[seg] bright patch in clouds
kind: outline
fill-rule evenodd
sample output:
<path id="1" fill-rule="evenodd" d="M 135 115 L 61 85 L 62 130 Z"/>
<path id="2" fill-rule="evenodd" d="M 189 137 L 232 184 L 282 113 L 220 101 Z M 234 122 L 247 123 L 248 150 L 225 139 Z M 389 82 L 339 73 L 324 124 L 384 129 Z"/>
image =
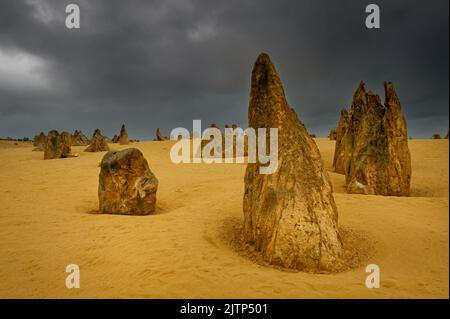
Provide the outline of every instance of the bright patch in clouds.
<path id="1" fill-rule="evenodd" d="M 13 51 L 13 52 L 2 50 L 0 47 L 0 88 L 9 91 L 21 91 L 34 90 L 38 91 L 43 90 L 48 90 L 52 87 L 49 79 L 45 77 L 47 67 L 45 61 L 39 57 L 23 52 Z"/>

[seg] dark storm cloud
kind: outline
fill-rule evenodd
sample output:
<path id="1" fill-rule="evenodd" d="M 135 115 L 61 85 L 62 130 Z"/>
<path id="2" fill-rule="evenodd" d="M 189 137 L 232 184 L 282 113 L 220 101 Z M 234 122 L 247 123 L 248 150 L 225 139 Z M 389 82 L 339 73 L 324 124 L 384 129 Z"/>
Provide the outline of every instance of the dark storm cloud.
<path id="1" fill-rule="evenodd" d="M 167 133 L 176 126 L 190 127 L 193 119 L 201 118 L 205 125 L 214 122 L 220 125 L 237 123 L 245 127 L 251 68 L 258 54 L 263 51 L 269 53 L 281 76 L 290 103 L 311 132 L 324 135 L 337 123 L 340 108 L 349 106 L 354 91 L 360 80 L 383 97 L 383 80 L 394 81 L 408 121 L 411 135 L 425 137 L 435 132 L 445 133 L 448 127 L 448 1 L 375 1 L 381 8 L 381 30 L 367 30 L 364 25 L 366 1 L 180 1 L 77 1 L 81 9 L 81 30 L 69 30 L 64 27 L 65 7 L 70 1 L 8 1 L 0 1 L 0 136 L 32 136 L 35 132 L 52 128 L 71 130 L 79 127 L 89 134 L 98 126 L 109 136 L 116 132 L 122 123 L 126 124 L 131 136 L 137 138 L 151 138 L 157 126 Z"/>

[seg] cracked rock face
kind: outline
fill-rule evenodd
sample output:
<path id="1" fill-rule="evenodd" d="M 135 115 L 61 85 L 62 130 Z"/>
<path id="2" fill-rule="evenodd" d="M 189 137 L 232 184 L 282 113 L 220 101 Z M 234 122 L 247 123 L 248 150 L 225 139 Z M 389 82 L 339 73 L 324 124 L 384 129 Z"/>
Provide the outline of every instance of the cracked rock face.
<path id="1" fill-rule="evenodd" d="M 340 145 L 336 144 L 335 157 L 335 171 L 346 175 L 346 188 L 348 193 L 354 193 L 393 196 L 410 196 L 411 164 L 408 142 L 407 125 L 401 110 L 401 105 L 391 82 L 384 82 L 385 94 L 385 101 L 383 105 L 378 95 L 366 90 L 363 82 L 361 82 L 354 96 L 351 108 L 349 113 L 348 126 L 342 139 Z"/>
<path id="2" fill-rule="evenodd" d="M 125 125 L 122 125 L 120 132 L 119 139 L 118 138 L 120 146 L 121 145 L 125 145 L 129 144 L 129 140 L 127 132 L 125 128 Z"/>
<path id="3" fill-rule="evenodd" d="M 104 137 L 99 129 L 96 129 L 91 139 L 91 143 L 90 144 L 85 150 L 85 152 L 96 152 L 109 151 L 109 147 Z"/>
<path id="4" fill-rule="evenodd" d="M 245 175 L 244 214 L 244 239 L 261 252 L 265 260 L 270 263 L 289 268 L 313 272 L 327 272 L 340 270 L 343 265 L 341 260 L 342 246 L 338 233 L 338 214 L 332 192 L 332 186 L 324 166 L 317 146 L 291 107 L 287 103 L 282 85 L 274 66 L 267 55 L 263 53 L 258 58 L 253 68 L 250 99 L 248 112 L 249 126 L 253 128 L 278 128 L 278 169 L 274 174 L 259 174 L 259 163 L 248 164 Z"/>
<path id="5" fill-rule="evenodd" d="M 156 177 L 150 169 L 146 160 L 138 149 L 134 148 L 130 148 L 120 151 L 112 151 L 107 153 L 103 158 L 101 164 L 101 171 L 99 177 L 99 187 L 98 189 L 100 213 L 107 214 L 142 215 L 148 215 L 154 213 L 156 205 L 156 194 L 158 186 L 158 181 Z"/>
<path id="6" fill-rule="evenodd" d="M 71 150 L 72 138 L 71 134 L 67 132 L 62 132 L 60 135 L 57 130 L 52 130 L 47 135 L 44 153 L 44 160 L 51 159 L 56 159 L 61 158 L 72 157 Z"/>

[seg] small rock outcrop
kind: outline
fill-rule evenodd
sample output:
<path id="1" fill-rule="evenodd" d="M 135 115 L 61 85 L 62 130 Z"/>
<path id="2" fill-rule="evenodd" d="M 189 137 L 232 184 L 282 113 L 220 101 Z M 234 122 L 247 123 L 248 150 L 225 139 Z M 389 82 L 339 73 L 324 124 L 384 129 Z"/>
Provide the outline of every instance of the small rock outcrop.
<path id="1" fill-rule="evenodd" d="M 88 138 L 83 134 L 81 130 L 75 130 L 73 135 L 72 138 L 72 146 L 84 146 L 89 145 L 90 142 Z"/>
<path id="2" fill-rule="evenodd" d="M 122 125 L 120 132 L 119 139 L 119 144 L 121 145 L 125 145 L 129 144 L 129 141 L 128 134 L 125 128 L 125 125 Z"/>
<path id="3" fill-rule="evenodd" d="M 109 147 L 104 137 L 99 129 L 96 129 L 91 139 L 91 143 L 90 144 L 85 150 L 85 152 L 98 152 L 109 151 Z"/>
<path id="4" fill-rule="evenodd" d="M 72 136 L 70 133 L 64 131 L 60 134 L 55 130 L 51 130 L 47 136 L 44 154 L 44 160 L 50 159 L 54 159 L 72 157 L 78 156 L 75 154 L 71 154 Z"/>
<path id="5" fill-rule="evenodd" d="M 353 97 L 353 102 L 343 127 L 347 127 L 344 134 L 338 130 L 334 162 L 335 171 L 346 175 L 346 189 L 348 193 L 394 196 L 410 196 L 411 162 L 408 142 L 407 125 L 401 109 L 400 101 L 391 82 L 384 82 L 385 100 L 383 105 L 379 96 L 370 91 L 366 92 L 365 86 L 362 81 Z"/>
<path id="6" fill-rule="evenodd" d="M 282 85 L 274 66 L 267 54 L 261 54 L 255 63 L 252 74 L 250 99 L 248 112 L 249 126 L 253 128 L 278 128 L 278 170 L 272 174 L 259 174 L 260 163 L 249 163 L 245 172 L 244 217 L 244 239 L 258 251 L 267 262 L 289 268 L 315 272 L 339 271 L 343 265 L 342 259 L 342 246 L 338 232 L 338 214 L 328 174 L 324 167 L 320 153 L 315 143 L 291 107 L 287 103 Z"/>
<path id="7" fill-rule="evenodd" d="M 120 151 L 112 151 L 107 153 L 103 158 L 101 164 L 101 171 L 99 177 L 99 185 L 98 192 L 100 213 L 107 214 L 140 215 L 148 215 L 154 213 L 156 204 L 156 194 L 158 186 L 158 181 L 156 177 L 150 169 L 146 160 L 141 152 L 135 148 L 130 148 Z"/>
<path id="8" fill-rule="evenodd" d="M 433 134 L 432 136 L 432 139 L 442 139 L 441 135 L 436 133 L 437 134 Z"/>
<path id="9" fill-rule="evenodd" d="M 162 136 L 162 135 L 159 128 L 157 128 L 156 133 L 156 140 L 159 141 L 163 141 L 168 140 L 168 137 Z"/>
<path id="10" fill-rule="evenodd" d="M 337 134 L 337 133 L 336 129 L 331 129 L 328 136 L 330 140 L 336 140 Z"/>
<path id="11" fill-rule="evenodd" d="M 345 174 L 346 171 L 345 166 L 346 159 L 345 156 L 346 153 L 344 141 L 344 137 L 347 131 L 349 124 L 350 120 L 350 116 L 346 109 L 341 110 L 340 119 L 336 129 L 336 139 L 334 156 L 333 161 L 333 167 L 336 173 Z"/>
<path id="12" fill-rule="evenodd" d="M 33 145 L 34 147 L 33 151 L 45 151 L 46 140 L 46 136 L 42 131 L 40 134 L 35 136 L 33 141 Z"/>

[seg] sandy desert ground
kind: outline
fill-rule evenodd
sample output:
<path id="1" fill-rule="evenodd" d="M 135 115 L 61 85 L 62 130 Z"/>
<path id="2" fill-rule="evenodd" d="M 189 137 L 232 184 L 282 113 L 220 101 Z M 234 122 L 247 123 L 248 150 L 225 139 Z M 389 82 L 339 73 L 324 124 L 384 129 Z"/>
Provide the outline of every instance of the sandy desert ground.
<path id="1" fill-rule="evenodd" d="M 99 164 L 104 153 L 83 153 L 84 147 L 72 147 L 81 157 L 43 161 L 43 152 L 32 152 L 30 144 L 0 141 L 0 297 L 5 298 L 229 298 L 449 298 L 449 140 L 410 140 L 413 167 L 412 196 L 408 198 L 356 195 L 344 194 L 344 176 L 330 172 L 335 142 L 320 137 L 317 141 L 333 183 L 339 214 L 339 222 L 344 243 L 358 261 L 351 270 L 336 274 L 315 274 L 287 271 L 265 265 L 241 244 L 240 236 L 245 164 L 189 164 L 175 165 L 170 162 L 169 151 L 173 142 L 140 142 L 129 145 L 142 151 L 159 180 L 157 215 L 147 216 L 97 215 L 98 203 L 97 195 Z M 368 290 L 365 285 L 365 264 L 377 263 L 381 270 L 381 288 Z M 65 288 L 66 264 L 77 263 L 81 270 L 81 289 Z M 112 150 L 126 147 L 111 143 Z"/>

